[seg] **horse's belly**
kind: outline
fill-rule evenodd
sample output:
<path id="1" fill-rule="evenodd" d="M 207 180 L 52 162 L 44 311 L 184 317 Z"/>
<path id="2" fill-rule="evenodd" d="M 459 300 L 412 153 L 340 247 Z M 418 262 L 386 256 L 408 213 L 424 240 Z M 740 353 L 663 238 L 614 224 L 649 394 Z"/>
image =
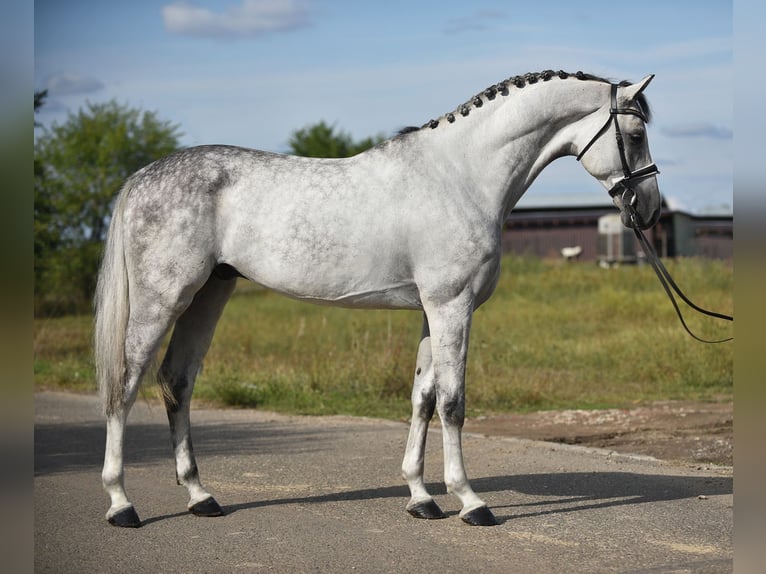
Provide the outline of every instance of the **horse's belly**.
<path id="1" fill-rule="evenodd" d="M 382 309 L 421 309 L 422 306 L 417 288 L 411 285 L 398 285 L 358 291 L 319 293 L 315 294 L 297 293 L 292 293 L 288 291 L 281 291 L 287 295 L 302 300 L 314 303 L 335 306 L 353 308 Z"/>
<path id="2" fill-rule="evenodd" d="M 383 284 L 376 286 L 357 286 L 353 288 L 345 288 L 341 285 L 330 285 L 323 282 L 310 284 L 301 282 L 277 282 L 271 283 L 268 279 L 255 277 L 253 280 L 266 287 L 292 298 L 323 305 L 353 308 L 382 309 L 421 309 L 422 305 L 417 287 L 411 282 L 403 282 Z"/>
<path id="3" fill-rule="evenodd" d="M 352 257 L 323 257 L 315 252 L 310 255 L 305 252 L 296 251 L 281 253 L 277 250 L 267 250 L 263 252 L 258 250 L 247 255 L 240 253 L 226 261 L 232 265 L 245 277 L 263 286 L 292 298 L 319 304 L 355 308 L 404 309 L 422 309 L 420 294 L 408 266 L 402 264 L 400 258 L 393 258 L 380 254 L 356 254 Z"/>

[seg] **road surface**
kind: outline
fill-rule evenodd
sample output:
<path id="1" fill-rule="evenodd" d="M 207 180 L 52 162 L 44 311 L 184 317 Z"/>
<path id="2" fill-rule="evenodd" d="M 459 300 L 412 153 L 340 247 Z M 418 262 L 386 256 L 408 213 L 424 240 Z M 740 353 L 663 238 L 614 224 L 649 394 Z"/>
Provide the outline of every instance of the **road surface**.
<path id="1" fill-rule="evenodd" d="M 186 513 L 186 489 L 176 486 L 168 430 L 163 408 L 140 399 L 130 416 L 126 442 L 126 487 L 144 524 L 140 529 L 118 529 L 103 519 L 109 500 L 99 485 L 105 433 L 96 397 L 44 391 L 35 395 L 35 571 L 57 573 L 339 572 L 382 573 L 437 572 L 496 573 L 715 573 L 732 571 L 732 468 L 678 465 L 596 449 L 509 438 L 468 435 L 464 441 L 467 468 L 475 490 L 488 502 L 501 524 L 490 528 L 468 527 L 458 518 L 459 504 L 441 485 L 441 438 L 437 427 L 430 434 L 425 476 L 448 519 L 433 521 L 415 520 L 404 511 L 409 492 L 398 474 L 408 429 L 404 423 L 346 417 L 296 417 L 250 410 L 199 409 L 192 412 L 194 442 L 202 480 L 227 512 L 223 518 L 197 518 Z"/>

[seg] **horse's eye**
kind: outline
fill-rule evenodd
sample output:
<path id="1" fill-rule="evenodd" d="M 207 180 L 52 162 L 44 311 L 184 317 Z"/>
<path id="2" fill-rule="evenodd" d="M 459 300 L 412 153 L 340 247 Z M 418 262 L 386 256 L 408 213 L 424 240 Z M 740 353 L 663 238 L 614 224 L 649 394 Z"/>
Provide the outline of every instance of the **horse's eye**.
<path id="1" fill-rule="evenodd" d="M 645 135 L 643 131 L 637 131 L 639 132 L 634 132 L 629 135 L 630 141 L 634 144 L 639 144 L 643 142 L 644 140 Z"/>

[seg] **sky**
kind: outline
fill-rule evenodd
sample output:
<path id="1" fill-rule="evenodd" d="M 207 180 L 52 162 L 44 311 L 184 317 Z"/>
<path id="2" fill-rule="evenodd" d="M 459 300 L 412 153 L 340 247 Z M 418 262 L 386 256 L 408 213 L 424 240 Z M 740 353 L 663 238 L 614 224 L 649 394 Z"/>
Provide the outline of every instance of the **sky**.
<path id="1" fill-rule="evenodd" d="M 514 75 L 546 69 L 582 71 L 617 80 L 637 81 L 649 73 L 657 74 L 646 92 L 655 116 L 648 130 L 651 154 L 660 171 L 659 187 L 672 206 L 697 214 L 733 212 L 733 64 L 732 2 L 720 0 L 644 0 L 640 2 L 547 0 L 533 2 L 425 0 L 363 2 L 358 0 L 133 0 L 129 3 L 98 0 L 35 0 L 34 89 L 48 89 L 49 96 L 37 119 L 44 127 L 63 122 L 87 104 L 111 101 L 152 112 L 179 126 L 182 146 L 223 143 L 285 153 L 292 131 L 323 120 L 359 139 L 378 134 L 390 136 L 403 127 L 421 124 L 453 109 L 484 88 Z M 548 167 L 521 199 L 526 203 L 574 200 L 606 193 L 572 158 L 561 158 Z"/>

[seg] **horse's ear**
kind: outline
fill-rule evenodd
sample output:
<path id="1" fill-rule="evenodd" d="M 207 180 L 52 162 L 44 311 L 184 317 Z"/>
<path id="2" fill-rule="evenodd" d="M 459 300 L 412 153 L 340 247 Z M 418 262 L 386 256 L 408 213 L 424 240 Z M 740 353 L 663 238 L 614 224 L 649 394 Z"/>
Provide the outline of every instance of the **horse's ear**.
<path id="1" fill-rule="evenodd" d="M 629 101 L 634 100 L 637 96 L 643 92 L 652 80 L 654 78 L 654 74 L 650 74 L 637 83 L 627 86 L 623 90 L 624 95 Z"/>

